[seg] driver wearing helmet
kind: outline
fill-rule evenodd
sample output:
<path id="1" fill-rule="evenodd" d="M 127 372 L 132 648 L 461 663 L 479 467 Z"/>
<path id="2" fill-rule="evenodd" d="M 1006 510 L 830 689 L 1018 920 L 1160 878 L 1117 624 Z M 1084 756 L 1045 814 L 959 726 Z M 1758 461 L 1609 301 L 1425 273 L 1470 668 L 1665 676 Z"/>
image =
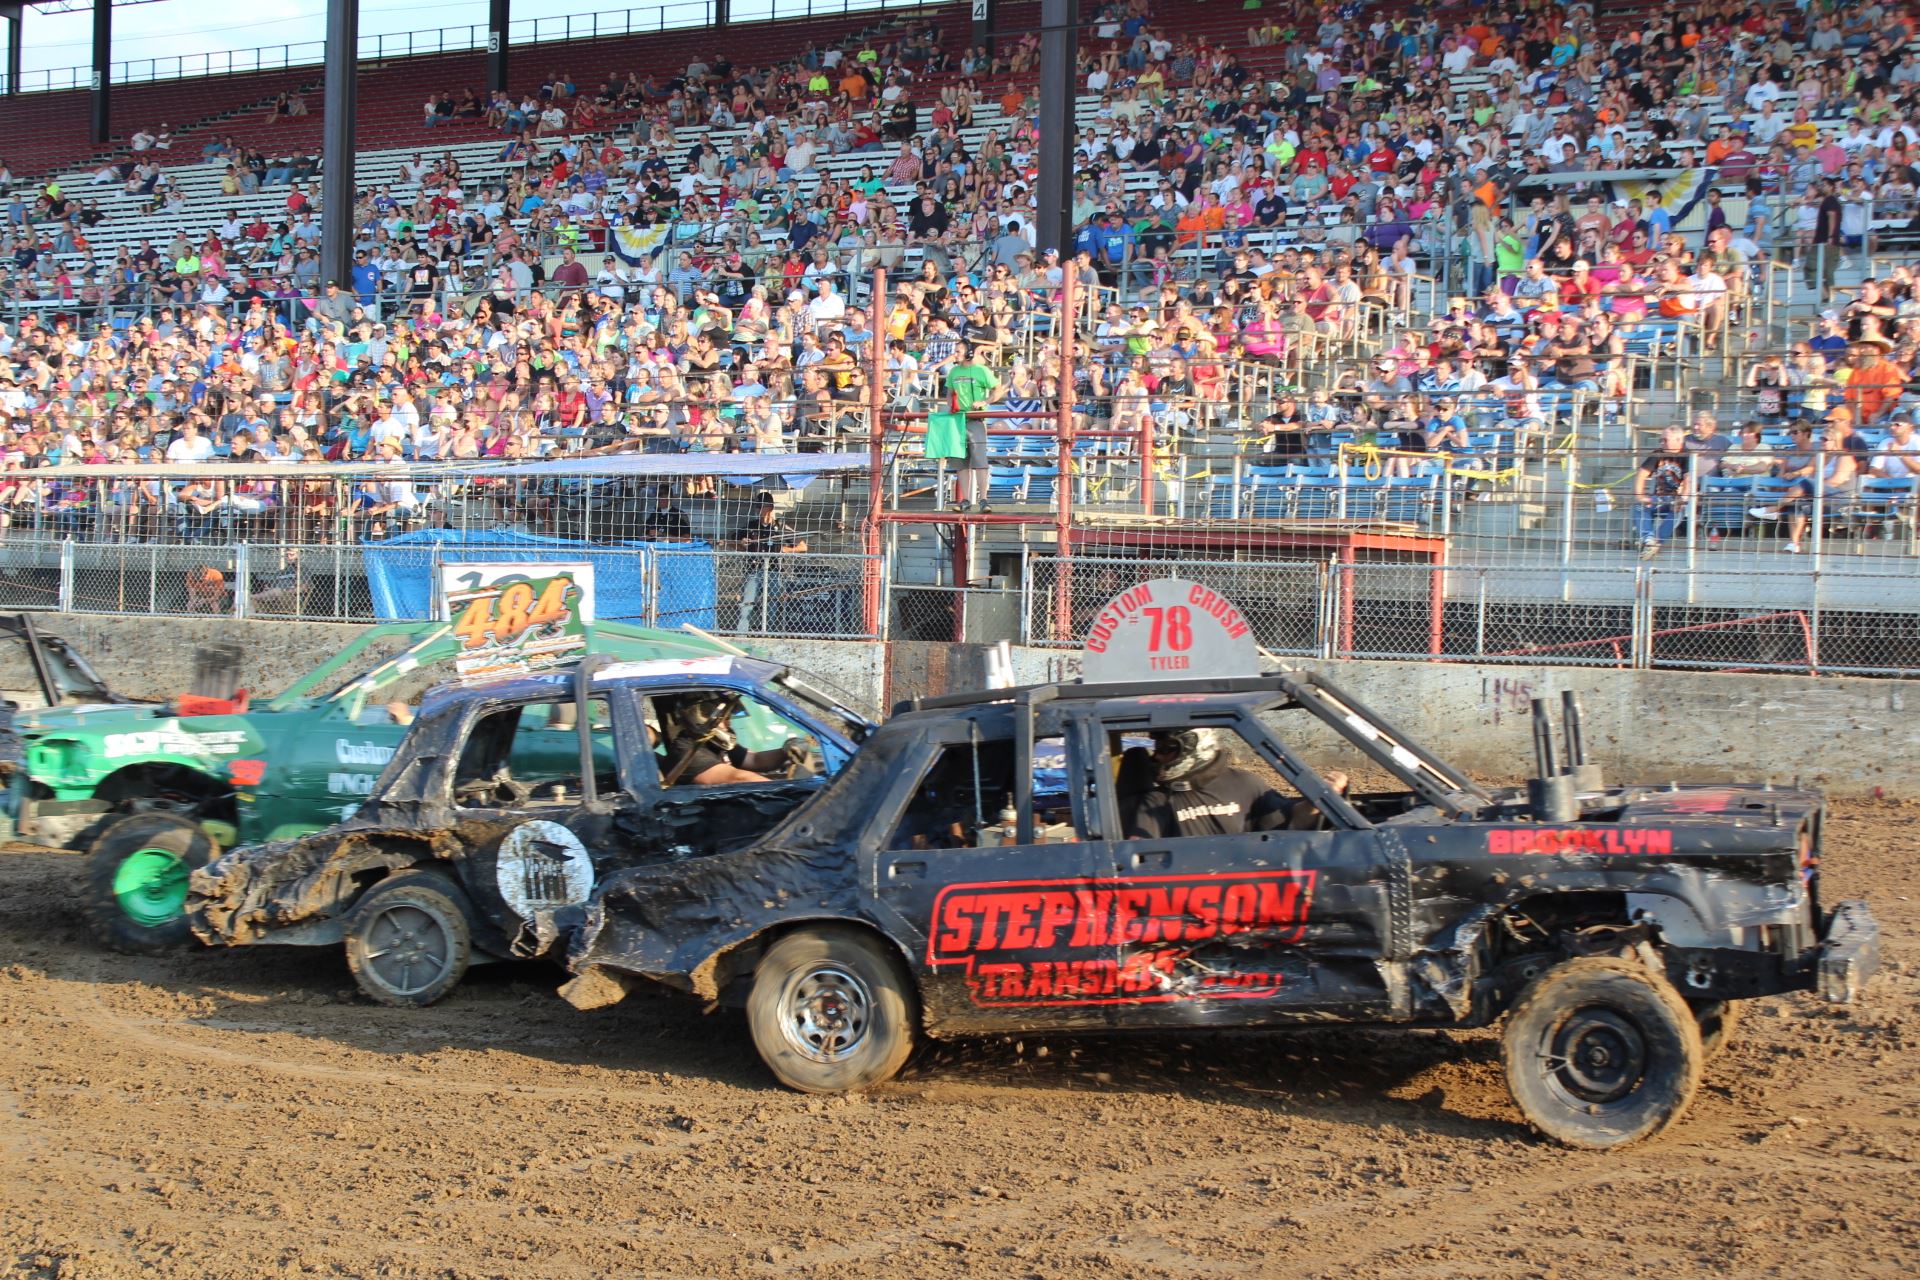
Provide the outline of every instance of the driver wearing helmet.
<path id="1" fill-rule="evenodd" d="M 804 759 L 805 741 L 791 738 L 782 748 L 750 753 L 738 744 L 732 729 L 732 718 L 739 708 L 738 697 L 721 692 L 705 691 L 685 695 L 663 717 L 663 734 L 667 749 L 661 767 L 663 785 L 721 785 L 731 783 L 769 781 L 768 771 L 792 766 L 797 753 Z"/>
<path id="2" fill-rule="evenodd" d="M 1130 774 L 1142 785 L 1121 796 L 1123 827 L 1127 838 L 1145 839 L 1232 834 L 1255 831 L 1314 829 L 1321 817 L 1317 808 L 1304 798 L 1289 800 L 1252 773 L 1234 766 L 1227 757 L 1225 732 L 1210 727 L 1155 731 L 1147 761 L 1135 761 L 1131 772 L 1123 760 L 1122 783 Z M 1334 770 L 1326 776 L 1337 792 L 1345 792 L 1347 776 Z"/>

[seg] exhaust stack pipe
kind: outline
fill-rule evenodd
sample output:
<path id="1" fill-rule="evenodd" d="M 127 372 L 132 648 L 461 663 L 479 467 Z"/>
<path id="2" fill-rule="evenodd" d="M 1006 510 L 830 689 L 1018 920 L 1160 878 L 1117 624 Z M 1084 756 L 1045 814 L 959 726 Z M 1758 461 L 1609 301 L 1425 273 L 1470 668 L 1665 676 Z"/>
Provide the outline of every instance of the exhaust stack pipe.
<path id="1" fill-rule="evenodd" d="M 1535 820 L 1544 823 L 1564 823 L 1574 821 L 1579 813 L 1573 776 L 1558 769 L 1555 757 L 1554 735 L 1544 699 L 1536 698 L 1531 701 L 1531 711 L 1536 771 L 1536 776 L 1528 780 L 1528 800 Z"/>
<path id="2" fill-rule="evenodd" d="M 1563 715 L 1563 728 L 1565 739 L 1567 768 L 1577 793 L 1591 793 L 1603 790 L 1605 785 L 1599 765 L 1590 759 L 1584 738 L 1582 709 L 1578 694 L 1570 689 L 1562 693 Z"/>

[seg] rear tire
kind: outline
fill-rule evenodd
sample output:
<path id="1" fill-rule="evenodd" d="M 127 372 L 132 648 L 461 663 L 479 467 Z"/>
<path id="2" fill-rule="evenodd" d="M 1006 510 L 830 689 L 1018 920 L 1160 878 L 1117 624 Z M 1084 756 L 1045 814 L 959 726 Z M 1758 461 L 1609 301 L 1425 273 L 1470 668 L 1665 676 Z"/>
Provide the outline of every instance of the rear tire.
<path id="1" fill-rule="evenodd" d="M 1636 961 L 1598 956 L 1569 960 L 1546 971 L 1527 988 L 1508 1015 L 1503 1041 L 1503 1058 L 1511 1093 L 1530 1123 L 1548 1137 L 1578 1149 L 1607 1149 L 1638 1141 L 1665 1130 L 1684 1114 L 1700 1082 L 1705 1058 L 1696 1016 L 1671 985 Z"/>
<path id="2" fill-rule="evenodd" d="M 101 944 L 120 952 L 153 955 L 180 949 L 194 942 L 185 910 L 191 873 L 207 865 L 220 850 L 201 825 L 172 814 L 140 814 L 120 818 L 104 828 L 89 847 L 84 908 L 93 932 Z"/>
<path id="3" fill-rule="evenodd" d="M 361 990 L 373 1000 L 394 1007 L 426 1007 L 445 997 L 462 980 L 471 960 L 472 911 L 463 894 L 447 880 L 431 873 L 415 872 L 380 881 L 361 898 L 346 928 L 345 950 L 348 966 Z"/>
<path id="4" fill-rule="evenodd" d="M 859 1091 L 888 1080 L 905 1064 L 914 1047 L 919 1013 L 909 977 L 895 955 L 870 933 L 843 927 L 825 927 L 789 933 L 769 948 L 757 967 L 747 1004 L 750 1031 L 761 1057 L 780 1082 L 801 1092 L 827 1094 Z"/>
<path id="5" fill-rule="evenodd" d="M 1739 1023 L 1739 1007 L 1734 1001 L 1688 1001 L 1699 1027 L 1703 1053 L 1709 1061 L 1725 1047 Z"/>

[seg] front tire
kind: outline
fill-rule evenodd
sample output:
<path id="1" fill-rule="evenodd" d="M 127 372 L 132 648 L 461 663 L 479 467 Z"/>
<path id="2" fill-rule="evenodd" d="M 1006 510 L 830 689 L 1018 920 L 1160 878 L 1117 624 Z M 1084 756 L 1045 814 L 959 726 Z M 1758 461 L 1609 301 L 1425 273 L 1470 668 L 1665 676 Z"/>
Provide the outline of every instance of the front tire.
<path id="1" fill-rule="evenodd" d="M 1507 1017 L 1502 1053 L 1511 1094 L 1530 1123 L 1545 1135 L 1576 1149 L 1606 1149 L 1636 1142 L 1665 1130 L 1684 1114 L 1700 1082 L 1705 1058 L 1699 1026 L 1691 1009 L 1666 980 L 1635 961 L 1609 957 L 1583 957 L 1554 966 L 1529 985 Z"/>
<path id="2" fill-rule="evenodd" d="M 105 946 L 124 953 L 157 955 L 183 948 L 194 942 L 185 910 L 191 873 L 205 866 L 220 852 L 217 844 L 201 825 L 179 816 L 153 813 L 123 817 L 106 826 L 89 846 L 84 908 L 94 935 Z"/>
<path id="3" fill-rule="evenodd" d="M 850 928 L 830 927 L 790 932 L 769 949 L 757 967 L 747 1004 L 750 1031 L 761 1057 L 780 1082 L 800 1092 L 827 1094 L 860 1091 L 893 1078 L 913 1051 L 918 1022 L 917 1003 L 908 977 L 898 959 L 873 935 Z"/>
<path id="4" fill-rule="evenodd" d="M 373 1000 L 393 1007 L 425 1007 L 442 999 L 462 980 L 471 960 L 471 910 L 459 890 L 438 875 L 415 872 L 383 880 L 365 894 L 355 909 L 346 931 L 345 949 L 348 966 L 361 990 Z"/>

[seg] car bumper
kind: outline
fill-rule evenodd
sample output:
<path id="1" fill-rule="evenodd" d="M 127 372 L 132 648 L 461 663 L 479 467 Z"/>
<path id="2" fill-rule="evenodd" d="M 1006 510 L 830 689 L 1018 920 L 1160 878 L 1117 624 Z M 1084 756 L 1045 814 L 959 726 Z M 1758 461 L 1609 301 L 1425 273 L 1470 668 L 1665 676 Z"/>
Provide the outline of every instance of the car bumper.
<path id="1" fill-rule="evenodd" d="M 1832 914 L 1816 958 L 1816 991 L 1823 1000 L 1839 1003 L 1852 1002 L 1860 996 L 1867 982 L 1878 969 L 1880 961 L 1880 934 L 1877 922 L 1865 901 L 1839 903 Z"/>

